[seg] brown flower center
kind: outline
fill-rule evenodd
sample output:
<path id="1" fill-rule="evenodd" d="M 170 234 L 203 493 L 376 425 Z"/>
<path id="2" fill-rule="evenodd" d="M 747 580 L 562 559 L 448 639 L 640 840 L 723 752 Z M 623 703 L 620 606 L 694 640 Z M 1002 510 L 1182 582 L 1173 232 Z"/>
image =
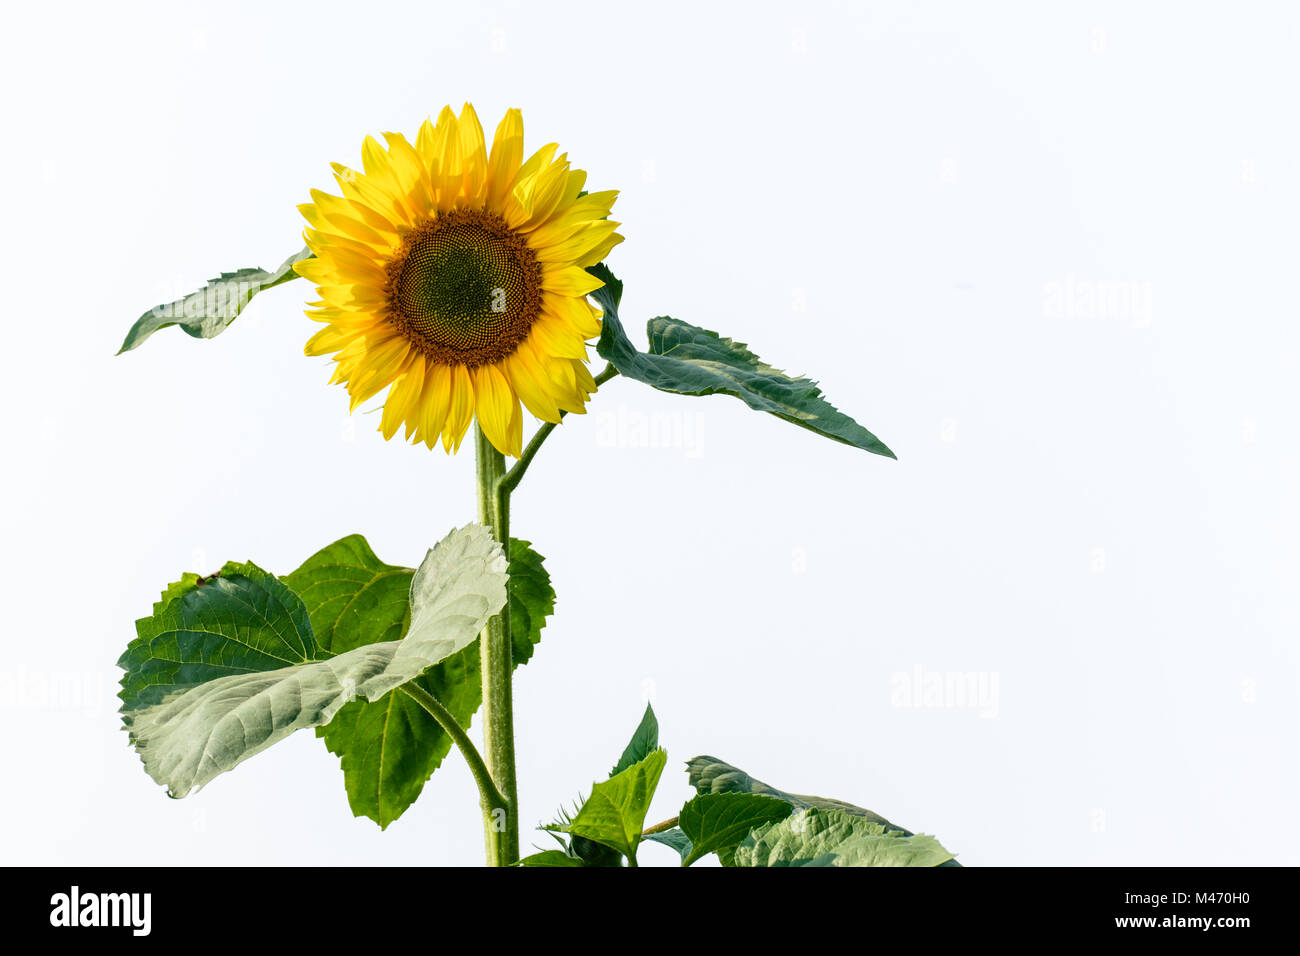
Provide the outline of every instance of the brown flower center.
<path id="1" fill-rule="evenodd" d="M 404 238 L 400 248 L 387 265 L 385 291 L 391 323 L 426 357 L 442 364 L 475 367 L 496 362 L 512 353 L 527 335 L 542 306 L 542 270 L 531 247 L 498 216 L 478 210 L 456 210 L 419 223 Z"/>

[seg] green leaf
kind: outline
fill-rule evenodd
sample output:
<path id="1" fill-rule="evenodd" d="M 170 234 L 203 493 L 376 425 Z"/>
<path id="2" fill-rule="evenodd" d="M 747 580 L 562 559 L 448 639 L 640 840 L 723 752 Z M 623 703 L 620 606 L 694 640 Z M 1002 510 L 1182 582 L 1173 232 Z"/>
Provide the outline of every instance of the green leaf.
<path id="1" fill-rule="evenodd" d="M 311 251 L 305 248 L 287 259 L 272 272 L 257 268 L 245 268 L 223 274 L 211 280 L 202 288 L 176 301 L 156 306 L 145 313 L 132 325 L 117 355 L 137 347 L 156 331 L 175 324 L 194 338 L 212 338 L 224 331 L 258 292 L 280 285 L 297 277 L 293 269 L 295 263 L 312 256 Z"/>
<path id="2" fill-rule="evenodd" d="M 667 830 L 644 835 L 643 840 L 654 842 L 670 847 L 678 853 L 682 861 L 682 865 L 687 865 L 687 859 L 691 856 L 692 846 L 690 838 L 678 827 L 673 827 Z"/>
<path id="3" fill-rule="evenodd" d="M 837 800 L 799 794 L 787 793 L 755 779 L 745 772 L 717 758 L 709 756 L 698 756 L 687 762 L 689 783 L 701 794 L 720 793 L 750 793 L 769 796 L 785 801 L 797 809 L 815 808 L 840 810 L 880 824 L 886 828 L 910 836 L 909 831 L 892 823 L 875 812 Z"/>
<path id="4" fill-rule="evenodd" d="M 791 814 L 793 807 L 787 802 L 778 798 L 750 793 L 701 794 L 684 805 L 680 814 L 679 825 L 693 847 L 683 858 L 683 865 L 687 866 L 711 852 L 721 853 L 737 846 L 749 836 L 752 830 L 785 818 Z"/>
<path id="5" fill-rule="evenodd" d="M 591 294 L 604 311 L 597 351 L 625 377 L 635 379 L 662 391 L 695 396 L 725 394 L 739 398 L 751 408 L 765 412 L 831 439 L 883 456 L 896 457 L 877 437 L 829 403 L 813 380 L 791 376 L 764 363 L 743 344 L 682 321 L 664 316 L 648 321 L 649 353 L 642 353 L 628 340 L 617 313 L 623 285 L 602 262 L 587 271 L 606 283 Z"/>
<path id="6" fill-rule="evenodd" d="M 409 591 L 414 569 L 386 564 L 378 559 L 362 535 L 350 535 L 317 552 L 283 580 L 305 603 L 317 641 L 325 649 L 337 654 L 366 644 L 399 639 L 404 631 L 409 607 Z"/>
<path id="7" fill-rule="evenodd" d="M 666 761 L 666 752 L 658 748 L 642 760 L 603 782 L 595 784 L 591 795 L 568 823 L 551 827 L 611 847 L 634 862 L 646 815 Z"/>
<path id="8" fill-rule="evenodd" d="M 658 722 L 651 705 L 647 703 L 646 711 L 631 740 L 623 752 L 621 758 L 611 771 L 610 776 L 614 776 L 643 759 L 658 748 Z"/>
<path id="9" fill-rule="evenodd" d="M 349 804 L 355 816 L 367 816 L 385 829 L 416 800 L 453 745 L 451 739 L 433 717 L 404 693 L 391 693 L 377 701 L 352 701 L 327 726 L 316 729 L 330 751 L 340 757 Z M 304 600 L 319 640 L 336 652 L 400 637 L 407 618 L 407 592 L 413 571 L 380 562 L 363 537 L 354 534 L 323 549 L 284 579 Z M 554 603 L 554 593 L 540 556 L 524 541 L 512 539 L 509 590 L 515 666 L 528 661 Z M 479 648 L 477 640 L 426 671 L 415 683 L 444 705 L 467 730 L 482 700 Z"/>
<path id="10" fill-rule="evenodd" d="M 125 672 L 119 693 L 126 713 L 157 705 L 177 693 L 220 678 L 252 672 L 263 672 L 316 660 L 318 654 L 309 619 L 300 599 L 277 578 L 255 565 L 230 562 L 215 575 L 203 579 L 190 573 L 164 591 L 153 616 L 136 621 L 137 635 L 117 662 Z"/>
<path id="11" fill-rule="evenodd" d="M 814 808 L 797 812 L 785 819 L 758 828 L 734 850 L 735 866 L 746 867 L 827 866 L 848 867 L 887 866 L 939 866 L 953 859 L 953 855 L 941 846 L 934 837 L 926 835 L 903 835 L 899 832 L 888 830 L 881 824 L 842 810 L 822 810 Z"/>
<path id="12" fill-rule="evenodd" d="M 428 555 L 410 581 L 410 624 L 404 639 L 368 644 L 335 655 L 317 644 L 305 604 L 288 586 L 254 565 L 227 565 L 215 579 L 197 579 L 184 594 L 168 588 L 169 599 L 158 615 L 137 622 L 138 634 L 118 663 L 126 672 L 122 681 L 123 721 L 148 773 L 174 796 L 182 796 L 300 728 L 326 724 L 354 696 L 374 701 L 473 642 L 484 625 L 506 603 L 506 563 L 500 547 L 480 525 L 450 532 Z"/>
<path id="13" fill-rule="evenodd" d="M 197 574 L 190 572 L 184 572 L 180 580 L 169 585 L 163 592 L 159 600 L 153 606 L 153 616 L 159 615 L 168 604 L 192 590 L 198 584 L 205 583 L 207 579 L 202 578 Z"/>
<path id="14" fill-rule="evenodd" d="M 510 624 L 512 639 L 513 663 L 517 666 L 530 660 L 538 643 L 546 620 L 554 612 L 555 596 L 549 574 L 543 566 L 543 558 L 533 550 L 530 541 L 512 538 L 510 542 L 509 583 L 510 607 Z"/>
<path id="15" fill-rule="evenodd" d="M 523 858 L 516 865 L 523 867 L 581 867 L 585 865 L 582 860 L 573 857 L 560 850 L 546 850 Z"/>

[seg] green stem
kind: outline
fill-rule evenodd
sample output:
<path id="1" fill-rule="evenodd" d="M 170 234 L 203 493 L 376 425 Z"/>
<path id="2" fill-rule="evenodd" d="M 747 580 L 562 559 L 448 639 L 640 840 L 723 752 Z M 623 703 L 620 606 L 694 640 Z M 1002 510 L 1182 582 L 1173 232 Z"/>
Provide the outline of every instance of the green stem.
<path id="1" fill-rule="evenodd" d="M 502 488 L 506 495 L 513 491 L 522 479 L 529 466 L 544 442 L 556 428 L 556 423 L 549 422 L 542 425 L 534 435 L 517 461 L 505 475 L 502 481 Z M 593 380 L 598 387 L 619 374 L 611 363 Z M 563 418 L 566 413 L 561 412 L 559 417 Z"/>
<path id="2" fill-rule="evenodd" d="M 509 866 L 519 859 L 518 803 L 514 749 L 512 684 L 513 663 L 509 623 L 509 602 L 500 613 L 493 617 L 480 635 L 481 668 L 483 692 L 483 735 L 486 764 L 505 805 L 483 813 L 488 866 Z M 501 544 L 509 560 L 509 489 L 503 486 L 505 471 L 504 457 L 475 425 L 479 519 Z"/>
<path id="3" fill-rule="evenodd" d="M 514 749 L 512 684 L 513 664 L 508 601 L 500 614 L 492 618 L 480 636 L 485 763 L 500 804 L 490 807 L 484 798 L 484 819 L 488 866 L 510 866 L 519 860 L 518 798 Z M 501 544 L 509 561 L 509 497 L 556 424 L 547 422 L 535 434 L 515 465 L 507 473 L 503 454 L 495 448 L 476 424 L 475 437 L 479 519 Z M 618 374 L 613 365 L 608 365 L 594 380 L 598 387 Z"/>
<path id="4" fill-rule="evenodd" d="M 409 682 L 398 689 L 412 699 L 434 718 L 457 746 L 463 755 L 478 786 L 485 815 L 489 815 L 496 809 L 508 809 L 507 802 L 496 787 L 481 755 L 455 717 L 435 698 L 414 682 Z"/>

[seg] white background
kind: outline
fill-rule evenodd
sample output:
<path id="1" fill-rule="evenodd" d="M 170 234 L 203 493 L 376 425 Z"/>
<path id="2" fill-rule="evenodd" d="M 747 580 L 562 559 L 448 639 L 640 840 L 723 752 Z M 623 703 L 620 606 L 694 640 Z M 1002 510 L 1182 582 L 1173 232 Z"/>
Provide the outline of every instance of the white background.
<path id="1" fill-rule="evenodd" d="M 779 787 L 851 800 L 939 838 L 967 864 L 1296 864 L 1298 773 L 1297 261 L 1296 8 L 1275 4 L 651 4 L 378 4 L 24 5 L 8 11 L 2 40 L 5 312 L 1 706 L 6 724 L 0 830 L 4 862 L 90 864 L 477 863 L 483 848 L 474 788 L 453 754 L 411 811 L 386 832 L 349 812 L 336 759 L 304 732 L 177 802 L 145 776 L 115 717 L 116 659 L 165 583 L 237 558 L 283 573 L 340 535 L 363 531 L 384 560 L 412 565 L 450 527 L 473 517 L 473 460 L 382 441 L 376 413 L 353 416 L 324 359 L 305 359 L 307 285 L 298 281 L 262 295 L 224 337 L 200 342 L 170 328 L 125 357 L 113 354 L 135 316 L 229 268 L 275 265 L 301 245 L 298 203 L 330 184 L 329 161 L 357 164 L 364 134 L 415 128 L 444 105 L 473 101 L 490 133 L 506 107 L 523 108 L 528 150 L 556 140 L 596 188 L 621 188 L 615 214 L 627 239 L 609 261 L 626 283 L 623 318 L 639 344 L 645 318 L 667 313 L 746 341 L 770 363 L 819 378 L 829 397 L 898 452 L 897 463 L 833 443 L 722 397 L 689 400 L 616 379 L 552 437 L 515 500 L 513 530 L 546 554 L 560 604 L 535 658 L 516 679 L 524 837 L 610 767 L 651 696 L 671 759 L 651 819 L 671 816 L 689 792 L 681 760 L 712 753 Z M 985 701 L 906 699 L 911 687 L 955 673 L 984 682 Z M 650 847 L 644 862 L 672 863 L 670 850 Z"/>

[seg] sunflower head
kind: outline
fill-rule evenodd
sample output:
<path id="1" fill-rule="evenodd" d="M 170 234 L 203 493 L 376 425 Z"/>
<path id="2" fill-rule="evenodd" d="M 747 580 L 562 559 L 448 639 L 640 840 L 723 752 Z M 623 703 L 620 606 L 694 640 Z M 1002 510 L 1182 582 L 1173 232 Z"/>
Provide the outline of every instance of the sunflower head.
<path id="1" fill-rule="evenodd" d="M 586 297 L 603 283 L 586 272 L 622 240 L 609 216 L 617 191 L 583 194 L 585 176 L 549 143 L 524 160 L 521 111 L 510 110 L 498 127 L 489 153 L 478 117 L 467 103 L 458 118 L 449 107 L 422 125 L 413 144 L 400 134 L 384 133 L 386 146 L 367 136 L 362 147 L 363 172 L 333 164 L 341 196 L 312 190 L 312 203 L 299 206 L 309 224 L 304 237 L 315 257 L 295 264 L 296 271 L 317 285 L 319 298 L 306 314 L 325 326 L 306 343 L 307 355 L 335 354 L 334 382 L 346 385 L 352 409 L 387 388 L 380 428 L 387 439 L 404 427 L 405 438 L 455 452 L 474 419 L 497 450 L 517 457 L 522 451 L 522 406 L 539 419 L 558 423 L 561 412 L 581 413 L 596 386 L 587 368 L 587 341 L 600 333 L 600 313 Z"/>

